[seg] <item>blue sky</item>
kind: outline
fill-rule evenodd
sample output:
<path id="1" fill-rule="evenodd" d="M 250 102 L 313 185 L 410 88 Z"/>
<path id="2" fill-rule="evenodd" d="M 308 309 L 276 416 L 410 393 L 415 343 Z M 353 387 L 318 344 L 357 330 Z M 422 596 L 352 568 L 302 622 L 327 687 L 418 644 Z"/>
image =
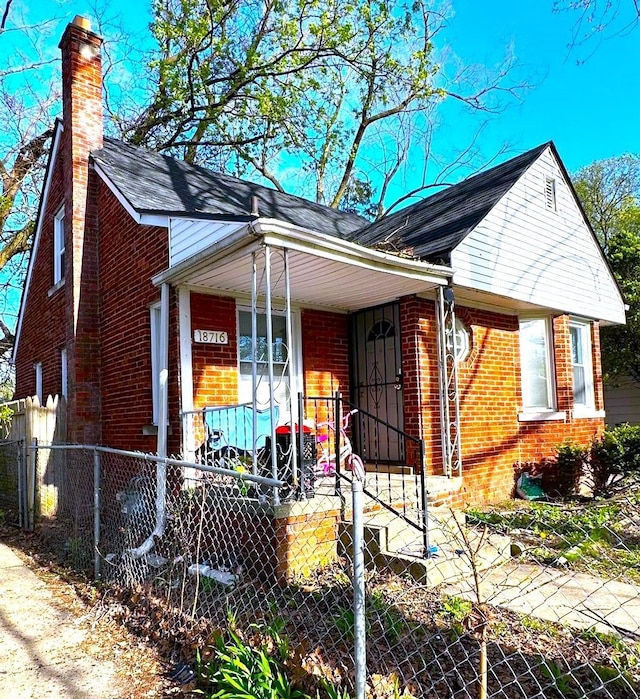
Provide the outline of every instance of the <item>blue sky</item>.
<path id="1" fill-rule="evenodd" d="M 519 61 L 521 77 L 533 85 L 521 103 L 517 102 L 493 120 L 482 136 L 481 149 L 489 156 L 507 143 L 511 155 L 549 140 L 554 141 L 568 169 L 572 172 L 596 160 L 630 152 L 640 152 L 640 81 L 638 77 L 640 62 L 640 29 L 569 49 L 577 14 L 569 12 L 553 13 L 553 0 L 518 2 L 500 0 L 453 0 L 448 26 L 435 42 L 441 45 L 446 42 L 462 61 L 492 66 L 499 64 L 508 46 Z M 92 17 L 92 2 L 60 2 L 42 0 L 37 5 L 39 13 L 45 13 L 47 4 L 61 20 L 51 33 L 51 42 L 54 50 L 61 32 L 74 13 Z M 143 32 L 149 20 L 150 1 L 142 0 L 133 3 L 122 0 L 112 0 L 109 5 L 111 13 L 122 12 L 124 24 Z M 473 127 L 457 119 L 449 121 L 446 108 L 441 115 L 445 125 L 440 137 L 460 142 L 469 137 L 465 130 Z M 632 0 L 622 0 L 622 4 L 631 12 Z"/>
<path id="2" fill-rule="evenodd" d="M 601 41 L 595 40 L 569 50 L 575 13 L 552 13 L 552 0 L 537 0 L 533 2 L 504 2 L 499 0 L 453 2 L 455 13 L 446 34 L 462 58 L 492 64 L 506 45 L 512 43 L 514 53 L 535 84 L 521 104 L 507 110 L 495 123 L 489 137 L 497 144 L 504 137 L 518 152 L 548 140 L 554 141 L 568 169 L 572 172 L 596 160 L 631 152 L 640 152 L 640 84 L 638 69 L 640 65 L 640 28 L 625 35 L 615 35 Z"/>
<path id="3" fill-rule="evenodd" d="M 507 152 L 497 159 L 502 160 L 549 140 L 554 141 L 569 171 L 573 172 L 597 160 L 631 152 L 640 153 L 640 87 L 638 73 L 640 62 L 640 29 L 569 49 L 576 17 L 573 13 L 553 13 L 553 0 L 518 2 L 500 0 L 453 0 L 448 27 L 435 39 L 438 47 L 448 46 L 464 64 L 476 63 L 492 66 L 499 64 L 508 49 L 514 53 L 520 65 L 519 76 L 533 85 L 521 101 L 493 118 L 481 135 L 479 145 L 487 160 L 507 145 Z M 14 0 L 11 12 L 22 13 L 32 22 L 55 18 L 41 35 L 49 57 L 56 60 L 59 55 L 57 44 L 66 24 L 78 13 L 93 19 L 93 2 L 61 0 Z M 121 14 L 123 25 L 144 36 L 150 17 L 150 0 L 109 0 L 109 15 Z M 462 119 L 457 111 L 446 108 L 441 111 L 442 126 L 437 138 L 453 147 L 467 142 L 478 123 Z M 3 34 L 3 49 L 8 57 L 13 34 Z M 621 0 L 631 13 L 632 0 Z M 451 179 L 462 178 L 462 171 Z"/>

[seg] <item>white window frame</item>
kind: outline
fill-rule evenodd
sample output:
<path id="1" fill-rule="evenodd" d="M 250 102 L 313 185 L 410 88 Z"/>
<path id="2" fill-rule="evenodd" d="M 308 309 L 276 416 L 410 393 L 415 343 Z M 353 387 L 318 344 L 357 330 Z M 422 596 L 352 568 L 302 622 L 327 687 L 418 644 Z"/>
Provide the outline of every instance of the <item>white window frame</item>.
<path id="1" fill-rule="evenodd" d="M 61 284 L 64 282 L 65 272 L 64 266 L 65 252 L 65 217 L 64 206 L 54 215 L 54 257 L 53 264 L 54 270 L 53 279 L 54 285 Z"/>
<path id="2" fill-rule="evenodd" d="M 152 425 L 159 425 L 160 370 L 161 324 L 161 304 L 157 303 L 149 306 L 150 318 L 150 341 L 151 363 L 152 413 Z"/>
<path id="3" fill-rule="evenodd" d="M 43 371 L 42 362 L 34 362 L 35 382 L 35 394 L 39 399 L 41 407 L 43 404 Z"/>
<path id="4" fill-rule="evenodd" d="M 66 348 L 61 348 L 60 352 L 61 374 L 61 395 L 66 399 L 68 395 L 68 371 L 67 356 L 67 352 Z"/>
<path id="5" fill-rule="evenodd" d="M 455 360 L 459 363 L 466 361 L 470 355 L 471 349 L 471 329 L 466 325 L 462 319 L 456 316 L 454 333 L 455 337 Z M 446 344 L 448 353 L 453 351 L 452 342 L 452 335 L 450 329 L 447 333 Z"/>
<path id="6" fill-rule="evenodd" d="M 553 341 L 553 328 L 550 316 L 520 316 L 519 322 L 520 365 L 523 410 L 519 415 L 519 420 L 543 420 L 564 419 L 565 413 L 556 412 L 556 386 L 555 381 Z M 525 371 L 528 364 L 527 357 L 528 348 L 523 341 L 524 336 L 522 331 L 524 323 L 538 323 L 544 330 L 544 368 L 546 383 L 546 405 L 536 405 L 532 403 L 528 406 L 525 402 Z"/>
<path id="7" fill-rule="evenodd" d="M 302 390 L 303 383 L 302 378 L 301 333 L 301 324 L 299 311 L 291 309 L 291 318 L 293 339 L 288 338 L 289 366 L 289 390 L 291 403 L 297 401 L 297 393 Z M 246 389 L 243 385 L 240 364 L 240 312 L 251 313 L 251 307 L 244 305 L 238 304 L 236 315 L 236 331 L 238 350 L 237 360 L 238 374 L 238 398 L 240 403 L 251 401 L 251 397 L 245 394 Z M 285 422 L 290 418 L 283 405 L 280 414 L 280 422 Z M 272 310 L 271 316 L 286 316 L 283 311 Z M 258 407 L 264 407 L 261 402 Z M 258 315 L 267 315 L 262 312 Z"/>
<path id="8" fill-rule="evenodd" d="M 585 392 L 584 402 L 577 402 L 575 394 L 575 385 L 573 392 L 573 401 L 574 411 L 576 414 L 585 413 L 593 413 L 595 409 L 594 375 L 593 371 L 592 350 L 591 322 L 576 318 L 571 318 L 569 322 L 571 362 L 572 370 L 572 383 L 575 384 L 576 367 L 580 367 L 584 374 Z M 574 363 L 573 340 L 573 336 L 570 329 L 576 330 L 581 343 L 582 363 Z"/>

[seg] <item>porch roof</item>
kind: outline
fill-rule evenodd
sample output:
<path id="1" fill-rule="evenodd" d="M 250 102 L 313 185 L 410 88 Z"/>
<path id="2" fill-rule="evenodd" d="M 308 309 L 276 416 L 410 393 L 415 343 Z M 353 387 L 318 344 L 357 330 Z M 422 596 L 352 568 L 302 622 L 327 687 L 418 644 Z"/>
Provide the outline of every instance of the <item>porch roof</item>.
<path id="1" fill-rule="evenodd" d="M 157 284 L 168 283 L 187 286 L 192 289 L 241 296 L 251 294 L 252 274 L 252 253 L 269 246 L 275 253 L 288 249 L 291 298 L 294 303 L 350 311 L 385 303 L 407 295 L 423 293 L 448 283 L 453 273 L 451 268 L 372 249 L 279 220 L 260 218 L 251 222 L 238 224 L 232 232 L 225 225 L 223 235 L 204 247 L 175 263 L 152 280 Z M 273 279 L 283 279 L 284 267 L 282 254 L 272 254 L 271 273 Z M 193 219 L 193 226 L 202 229 L 202 219 Z M 212 234 L 220 222 L 210 222 Z M 179 219 L 181 231 L 185 229 L 185 219 Z"/>

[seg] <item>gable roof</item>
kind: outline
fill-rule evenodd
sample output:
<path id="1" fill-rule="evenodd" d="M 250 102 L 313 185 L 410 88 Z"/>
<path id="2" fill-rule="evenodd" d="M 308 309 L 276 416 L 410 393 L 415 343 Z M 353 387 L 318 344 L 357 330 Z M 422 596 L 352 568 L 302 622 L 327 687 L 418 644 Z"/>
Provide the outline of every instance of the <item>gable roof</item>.
<path id="1" fill-rule="evenodd" d="M 169 216 L 206 216 L 210 218 L 249 221 L 258 217 L 252 213 L 252 200 L 256 196 L 259 217 L 277 219 L 296 225 L 342 238 L 366 224 L 367 220 L 355 214 L 344 212 L 260 185 L 219 173 L 163 155 L 132 146 L 116 139 L 105 137 L 103 148 L 92 152 L 92 158 L 99 168 L 139 214 L 161 214 Z"/>
<path id="2" fill-rule="evenodd" d="M 415 204 L 368 225 L 350 235 L 350 240 L 368 246 L 386 242 L 391 243 L 396 250 L 411 249 L 420 259 L 448 262 L 451 252 L 490 211 L 546 148 L 551 147 L 555 150 L 552 143 L 548 142 L 492 168 L 470 177 Z"/>

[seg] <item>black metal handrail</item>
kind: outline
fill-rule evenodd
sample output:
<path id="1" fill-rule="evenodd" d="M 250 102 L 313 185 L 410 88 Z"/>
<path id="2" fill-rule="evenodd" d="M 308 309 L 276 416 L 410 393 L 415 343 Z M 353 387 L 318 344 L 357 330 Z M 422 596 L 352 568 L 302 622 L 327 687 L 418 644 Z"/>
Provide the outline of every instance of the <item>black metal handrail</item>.
<path id="1" fill-rule="evenodd" d="M 341 416 L 355 410 L 346 438 L 360 443 L 355 446 L 367 469 L 367 476 L 364 491 L 371 501 L 393 514 L 422 534 L 424 551 L 429 553 L 428 512 L 428 496 L 425 473 L 425 449 L 423 440 L 407 433 L 343 398 L 337 391 L 332 397 L 299 396 L 299 413 L 312 423 L 319 424 L 326 422 L 339 425 Z M 402 462 L 395 464 L 399 473 L 394 475 L 388 461 L 381 461 L 376 456 L 384 450 L 379 448 L 379 440 L 391 438 L 398 444 Z M 343 459 L 338 457 L 342 450 L 340 429 L 334 429 L 334 442 L 331 446 L 336 467 L 335 492 L 340 495 L 342 479 L 350 482 L 350 474 L 341 472 Z M 362 445 L 365 441 L 373 445 L 373 449 L 363 449 Z M 319 415 L 328 415 L 321 421 L 316 420 Z"/>

